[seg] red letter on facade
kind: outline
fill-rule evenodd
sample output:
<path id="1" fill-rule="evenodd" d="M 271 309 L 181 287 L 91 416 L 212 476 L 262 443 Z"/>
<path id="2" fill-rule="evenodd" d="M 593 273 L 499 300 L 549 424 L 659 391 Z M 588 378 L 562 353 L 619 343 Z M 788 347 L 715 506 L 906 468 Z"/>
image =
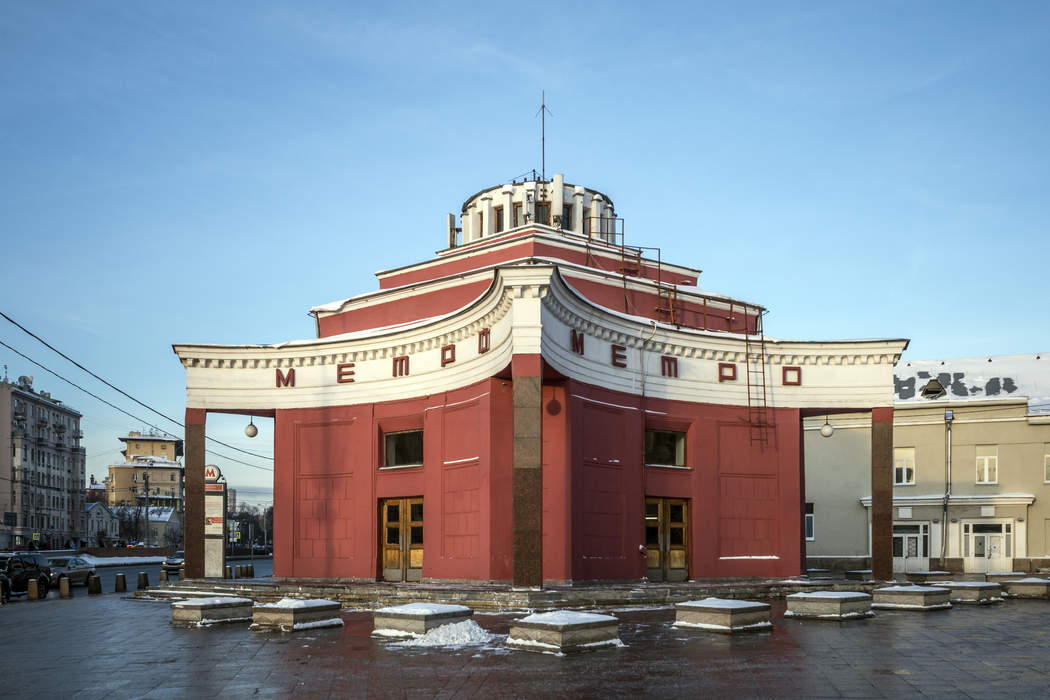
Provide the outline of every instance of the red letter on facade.
<path id="1" fill-rule="evenodd" d="M 613 366 L 624 368 L 627 367 L 625 351 L 627 347 L 620 345 L 611 345 L 611 362 Z"/>
<path id="2" fill-rule="evenodd" d="M 584 352 L 584 334 L 573 329 L 571 332 L 571 337 L 572 351 L 582 355 Z"/>
<path id="3" fill-rule="evenodd" d="M 455 361 L 455 344 L 443 346 L 441 349 L 441 366 L 443 367 Z"/>
<path id="4" fill-rule="evenodd" d="M 294 368 L 289 368 L 287 374 L 288 375 L 283 374 L 280 368 L 276 368 L 276 386 L 277 388 L 290 386 L 295 387 L 295 373 Z"/>
<path id="5" fill-rule="evenodd" d="M 678 376 L 678 367 L 677 358 L 668 356 L 661 356 L 661 372 L 662 376 L 677 378 Z"/>
<path id="6" fill-rule="evenodd" d="M 355 367 L 355 363 L 341 363 L 336 366 L 337 383 L 350 383 L 355 381 L 354 378 L 355 371 L 351 368 Z"/>
<path id="7" fill-rule="evenodd" d="M 396 377 L 409 375 L 409 356 L 400 356 L 393 358 L 393 376 Z"/>
<path id="8" fill-rule="evenodd" d="M 480 354 L 486 352 L 490 349 L 490 328 L 486 328 L 479 331 L 478 342 L 478 353 Z"/>

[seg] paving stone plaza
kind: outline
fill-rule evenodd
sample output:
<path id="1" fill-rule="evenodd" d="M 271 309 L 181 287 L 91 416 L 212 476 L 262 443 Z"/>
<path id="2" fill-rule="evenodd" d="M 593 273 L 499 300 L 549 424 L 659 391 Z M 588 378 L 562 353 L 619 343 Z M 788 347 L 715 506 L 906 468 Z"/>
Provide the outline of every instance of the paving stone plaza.
<path id="1" fill-rule="evenodd" d="M 785 601 L 771 600 L 773 629 L 769 632 L 728 635 L 674 628 L 674 608 L 615 610 L 624 646 L 578 655 L 557 656 L 510 650 L 504 646 L 511 622 L 524 613 L 475 614 L 473 619 L 493 636 L 491 643 L 450 648 L 418 648 L 372 637 L 372 611 L 342 611 L 345 627 L 289 633 L 251 632 L 246 623 L 191 630 L 172 626 L 170 602 L 130 600 L 111 594 L 89 597 L 83 594 L 71 600 L 19 601 L 0 608 L 0 667 L 5 697 L 128 698 L 274 697 L 323 698 L 359 697 L 428 698 L 725 696 L 730 697 L 1045 697 L 1050 687 L 1050 604 L 1043 600 L 1011 600 L 988 606 L 958 606 L 938 612 L 878 611 L 874 618 L 845 622 L 785 619 Z"/>

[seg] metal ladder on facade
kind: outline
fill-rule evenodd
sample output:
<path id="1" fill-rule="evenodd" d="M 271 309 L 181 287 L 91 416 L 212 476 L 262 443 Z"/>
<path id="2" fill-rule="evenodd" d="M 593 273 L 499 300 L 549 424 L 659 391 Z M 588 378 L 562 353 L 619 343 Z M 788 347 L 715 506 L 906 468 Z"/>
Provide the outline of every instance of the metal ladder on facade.
<path id="1" fill-rule="evenodd" d="M 743 330 L 745 343 L 745 361 L 747 385 L 748 411 L 748 420 L 750 443 L 764 448 L 769 444 L 771 424 L 767 392 L 765 339 L 762 327 L 762 311 L 756 311 L 754 331 L 748 325 L 747 315 L 745 312 L 745 326 Z"/>

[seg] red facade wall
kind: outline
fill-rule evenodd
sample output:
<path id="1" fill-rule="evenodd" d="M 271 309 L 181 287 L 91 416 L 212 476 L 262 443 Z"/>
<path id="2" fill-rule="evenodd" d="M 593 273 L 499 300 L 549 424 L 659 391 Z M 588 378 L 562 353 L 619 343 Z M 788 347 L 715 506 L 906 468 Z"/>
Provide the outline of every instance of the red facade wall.
<path id="1" fill-rule="evenodd" d="M 479 297 L 491 286 L 491 280 L 482 280 L 430 292 L 426 294 L 368 306 L 355 310 L 323 317 L 318 319 L 319 337 L 326 337 L 343 333 L 407 323 L 452 312 L 465 306 Z"/>
<path id="2" fill-rule="evenodd" d="M 642 579 L 646 561 L 638 549 L 643 542 L 645 497 L 687 498 L 690 505 L 690 578 L 791 576 L 800 573 L 802 553 L 800 417 L 796 409 L 773 409 L 775 425 L 765 446 L 751 445 L 746 408 L 646 399 L 568 380 L 549 381 L 543 386 L 542 469 L 543 486 L 542 561 L 544 581 Z M 512 574 L 512 484 L 513 416 L 511 380 L 491 379 L 466 388 L 412 400 L 360 406 L 277 411 L 275 434 L 275 576 L 374 580 L 378 573 L 378 503 L 381 498 L 423 496 L 426 539 L 423 579 L 509 581 Z M 382 432 L 424 427 L 424 468 L 379 470 Z M 687 469 L 646 467 L 643 463 L 645 426 L 686 432 Z"/>
<path id="3" fill-rule="evenodd" d="M 380 498 L 424 497 L 425 547 L 423 577 L 439 579 L 510 580 L 510 437 L 507 418 L 511 413 L 509 383 L 493 379 L 468 387 L 419 399 L 349 407 L 278 410 L 275 425 L 275 575 L 292 578 L 347 578 L 375 580 L 378 573 L 378 510 Z M 425 467 L 379 470 L 382 432 L 423 427 Z"/>
<path id="4" fill-rule="evenodd" d="M 498 250 L 480 251 L 476 254 L 452 257 L 444 262 L 422 268 L 408 269 L 402 272 L 393 272 L 380 278 L 379 283 L 380 289 L 389 289 L 410 284 L 414 284 L 482 268 L 508 261 L 537 256 L 560 260 L 597 269 L 619 273 L 623 265 L 623 260 L 615 255 L 609 257 L 596 255 L 596 251 L 605 250 L 604 246 L 594 246 L 595 254 L 588 256 L 586 251 L 556 246 L 537 240 L 528 240 Z M 659 277 L 666 283 L 693 285 L 698 281 L 695 275 L 687 275 L 667 270 L 659 271 L 656 265 L 643 263 L 637 276 L 655 280 Z M 528 235 L 527 233 L 511 236 L 507 240 Z M 497 239 L 485 239 L 490 243 Z"/>

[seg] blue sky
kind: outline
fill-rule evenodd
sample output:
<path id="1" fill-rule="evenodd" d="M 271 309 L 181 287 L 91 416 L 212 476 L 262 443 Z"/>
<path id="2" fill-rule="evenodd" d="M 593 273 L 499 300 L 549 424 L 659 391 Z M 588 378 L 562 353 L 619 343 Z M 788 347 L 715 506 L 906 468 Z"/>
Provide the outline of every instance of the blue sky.
<path id="1" fill-rule="evenodd" d="M 541 89 L 548 98 L 547 170 L 610 194 L 624 219 L 628 242 L 661 247 L 665 258 L 702 268 L 701 287 L 766 305 L 769 334 L 800 339 L 911 337 L 907 360 L 1050 351 L 1046 288 L 1050 167 L 1050 5 L 1043 3 L 567 3 L 517 7 L 440 3 L 164 2 L 6 3 L 0 17 L 0 234 L 3 238 L 0 308 L 110 380 L 171 416 L 183 416 L 185 376 L 169 347 L 174 342 L 275 342 L 313 335 L 309 307 L 375 289 L 373 271 L 426 258 L 443 245 L 443 216 L 476 191 L 540 166 L 538 104 Z M 89 472 L 100 478 L 119 447 L 116 435 L 141 427 L 0 347 L 0 363 L 83 411 Z M 145 418 L 150 417 L 4 323 L 0 339 Z M 271 454 L 271 426 L 249 442 L 240 417 L 209 417 L 209 433 L 250 450 Z M 237 485 L 267 485 L 270 474 L 212 457 Z"/>

